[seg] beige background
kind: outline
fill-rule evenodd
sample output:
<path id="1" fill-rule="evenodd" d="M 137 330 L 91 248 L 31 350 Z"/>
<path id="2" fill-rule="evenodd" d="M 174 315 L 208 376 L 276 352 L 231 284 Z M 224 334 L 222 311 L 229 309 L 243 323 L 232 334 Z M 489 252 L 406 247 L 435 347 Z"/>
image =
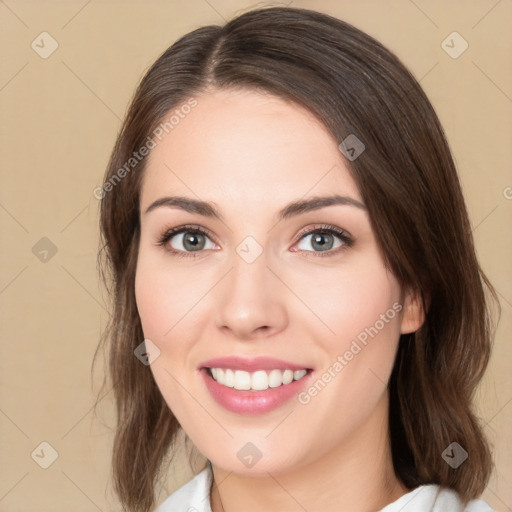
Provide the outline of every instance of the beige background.
<path id="1" fill-rule="evenodd" d="M 0 2 L 2 63 L 0 74 L 2 185 L 0 189 L 1 262 L 0 273 L 1 348 L 0 369 L 0 510 L 7 512 L 36 510 L 40 512 L 121 510 L 109 487 L 112 410 L 112 395 L 108 392 L 99 403 L 99 418 L 91 413 L 100 384 L 101 363 L 91 379 L 91 360 L 106 318 L 105 299 L 96 271 L 98 204 L 92 190 L 99 185 L 124 112 L 134 89 L 145 70 L 177 37 L 204 24 L 218 24 L 255 4 L 241 0 L 104 1 L 36 1 L 8 0 Z M 500 294 L 503 311 L 490 367 L 478 395 L 478 406 L 494 448 L 497 469 L 484 496 L 499 511 L 512 510 L 512 399 L 511 354 L 512 284 L 510 263 L 512 259 L 512 73 L 511 0 L 293 1 L 290 5 L 317 9 L 335 15 L 373 35 L 398 54 L 422 84 L 438 112 L 458 164 L 482 266 Z M 191 477 L 191 471 L 181 458 L 170 472 L 158 501 Z M 467 50 L 455 60 L 441 48 L 442 41 L 455 30 L 470 44 Z M 45 60 L 31 48 L 32 41 L 42 53 L 41 33 L 46 31 L 58 42 L 58 49 Z M 35 463 L 50 460 L 50 448 L 38 446 L 45 440 L 59 455 L 47 470 Z"/>

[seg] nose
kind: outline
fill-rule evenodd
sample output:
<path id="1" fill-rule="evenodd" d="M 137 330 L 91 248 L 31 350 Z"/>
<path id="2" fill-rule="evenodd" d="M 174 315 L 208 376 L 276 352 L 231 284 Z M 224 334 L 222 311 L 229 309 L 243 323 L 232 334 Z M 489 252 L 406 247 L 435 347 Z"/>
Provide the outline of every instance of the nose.
<path id="1" fill-rule="evenodd" d="M 270 268 L 264 251 L 255 261 L 249 263 L 236 253 L 232 259 L 232 268 L 219 285 L 215 303 L 218 328 L 233 337 L 240 340 L 247 340 L 270 336 L 286 328 L 288 319 L 285 305 L 286 297 L 286 288 Z"/>

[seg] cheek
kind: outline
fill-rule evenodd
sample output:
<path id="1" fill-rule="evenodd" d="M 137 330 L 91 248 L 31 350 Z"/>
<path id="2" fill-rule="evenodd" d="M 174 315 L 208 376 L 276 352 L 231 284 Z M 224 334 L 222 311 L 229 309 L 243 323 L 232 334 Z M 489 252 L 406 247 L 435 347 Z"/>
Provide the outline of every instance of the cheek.
<path id="1" fill-rule="evenodd" d="M 135 293 L 137 307 L 145 339 L 151 340 L 160 350 L 160 355 L 150 364 L 150 369 L 166 403 L 176 416 L 188 426 L 187 418 L 194 418 L 194 404 L 180 385 L 189 378 L 193 368 L 189 362 L 190 351 L 192 347 L 192 340 L 196 337 L 196 333 L 190 331 L 197 327 L 190 321 L 194 299 L 198 295 L 186 284 L 184 275 L 164 268 L 159 261 L 142 250 L 139 256 L 135 281 Z"/>
<path id="2" fill-rule="evenodd" d="M 333 444 L 340 437 L 349 436 L 372 415 L 384 397 L 393 367 L 400 334 L 401 306 L 401 290 L 396 278 L 386 270 L 381 261 L 369 261 L 357 268 L 353 266 L 338 282 L 332 281 L 328 292 L 316 294 L 318 311 L 323 314 L 322 319 L 333 332 L 325 334 L 327 329 L 318 321 L 310 325 L 324 355 L 317 377 L 299 397 L 299 403 L 304 405 L 304 413 L 311 422 L 317 422 L 316 428 L 321 429 L 325 418 L 329 418 L 333 430 L 326 432 L 323 440 L 312 439 L 310 443 L 324 443 L 329 435 Z"/>
<path id="3" fill-rule="evenodd" d="M 136 274 L 135 283 L 135 294 L 137 307 L 145 337 L 153 340 L 161 337 L 165 330 L 165 322 L 166 318 L 165 311 L 172 311 L 166 302 L 166 298 L 162 286 L 155 286 L 157 281 L 155 273 L 150 271 L 150 266 L 146 264 L 144 258 L 139 256 L 139 261 Z"/>
<path id="4" fill-rule="evenodd" d="M 307 280 L 298 276 L 292 276 L 294 283 L 294 291 L 314 314 L 305 316 L 314 334 L 313 338 L 324 340 L 330 351 L 343 349 L 349 342 L 359 336 L 364 339 L 365 332 L 374 327 L 385 336 L 399 334 L 401 289 L 396 279 L 386 268 L 375 251 L 365 255 L 360 255 L 349 263 L 338 268 L 328 274 L 323 270 L 309 275 Z"/>
<path id="5" fill-rule="evenodd" d="M 154 338 L 158 344 L 166 342 L 180 326 L 180 322 L 186 319 L 187 314 L 192 313 L 192 309 L 201 295 L 200 282 L 185 272 L 179 272 L 176 267 L 172 267 L 160 256 L 142 248 L 139 254 L 135 282 L 135 290 L 136 302 L 144 333 L 147 338 Z"/>
<path id="6" fill-rule="evenodd" d="M 178 407 L 182 391 L 178 383 L 190 379 L 197 366 L 198 352 L 201 348 L 197 341 L 202 338 L 207 327 L 207 321 L 210 316 L 204 310 L 206 301 L 202 300 L 208 296 L 208 291 L 213 287 L 207 275 L 188 271 L 152 250 L 140 249 L 135 281 L 135 297 L 144 337 L 152 341 L 160 350 L 159 356 L 151 365 L 151 369 L 164 397 L 172 408 Z"/>
<path id="7" fill-rule="evenodd" d="M 397 326 L 399 322 L 398 313 L 401 308 L 399 304 L 400 296 L 400 288 L 394 277 L 382 268 L 377 266 L 373 272 L 365 272 L 359 276 L 354 277 L 352 288 L 347 289 L 343 299 L 346 306 L 340 317 L 341 321 L 337 325 L 344 337 L 348 337 L 364 341 L 366 335 L 388 337 L 397 331 Z"/>
<path id="8" fill-rule="evenodd" d="M 401 313 L 401 289 L 397 280 L 385 267 L 381 260 L 373 256 L 361 259 L 347 270 L 341 269 L 328 281 L 316 281 L 323 285 L 310 290 L 308 299 L 310 304 L 314 304 L 321 322 L 315 316 L 308 324 L 312 334 L 312 339 L 316 339 L 323 355 L 317 382 L 301 397 L 301 403 L 315 402 L 314 408 L 324 409 L 324 414 L 331 414 L 340 428 L 348 428 L 346 412 L 350 410 L 356 423 L 369 415 L 385 391 L 393 367 L 400 335 Z M 329 413 L 329 408 L 334 402 L 338 405 Z"/>
<path id="9" fill-rule="evenodd" d="M 331 302 L 337 304 L 328 320 L 336 334 L 325 339 L 324 348 L 329 354 L 327 366 L 324 370 L 330 373 L 331 380 L 336 381 L 330 390 L 330 399 L 344 403 L 350 410 L 354 410 L 354 404 L 364 398 L 366 406 L 360 408 L 360 414 L 368 413 L 386 388 L 393 366 L 400 336 L 400 329 L 402 310 L 400 285 L 392 274 L 388 272 L 381 261 L 373 260 L 350 273 Z M 337 378 L 332 378 L 333 373 Z"/>

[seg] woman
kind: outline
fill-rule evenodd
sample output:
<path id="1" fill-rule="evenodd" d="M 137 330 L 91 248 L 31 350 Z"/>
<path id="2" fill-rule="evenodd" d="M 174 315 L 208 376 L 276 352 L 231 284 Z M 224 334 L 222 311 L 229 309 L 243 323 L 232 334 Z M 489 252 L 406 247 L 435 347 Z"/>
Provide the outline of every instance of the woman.
<path id="1" fill-rule="evenodd" d="M 154 504 L 154 485 L 181 428 L 207 460 L 206 468 L 158 507 L 158 512 L 177 511 L 347 510 L 358 511 L 491 511 L 480 497 L 493 469 L 489 448 L 470 402 L 489 360 L 492 324 L 483 286 L 497 299 L 476 258 L 467 212 L 451 154 L 438 118 L 418 83 L 393 54 L 375 40 L 348 24 L 318 12 L 289 8 L 269 8 L 249 12 L 220 27 L 209 26 L 191 32 L 172 45 L 149 69 L 137 90 L 114 148 L 100 196 L 104 275 L 111 273 L 114 311 L 106 339 L 110 340 L 110 370 L 119 414 L 112 460 L 115 488 L 126 510 L 149 512 Z"/>

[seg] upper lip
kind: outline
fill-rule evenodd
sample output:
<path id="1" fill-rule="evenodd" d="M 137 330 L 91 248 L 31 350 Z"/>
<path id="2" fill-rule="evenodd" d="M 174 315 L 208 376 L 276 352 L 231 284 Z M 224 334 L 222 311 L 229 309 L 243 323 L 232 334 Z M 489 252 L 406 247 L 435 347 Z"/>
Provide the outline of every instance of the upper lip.
<path id="1" fill-rule="evenodd" d="M 227 357 L 221 357 L 208 360 L 200 364 L 200 368 L 220 368 L 238 370 L 244 370 L 250 372 L 261 370 L 267 370 L 278 369 L 283 371 L 287 369 L 294 370 L 311 369 L 306 365 L 297 364 L 291 362 L 269 357 L 255 357 L 251 358 L 236 356 L 229 356 Z"/>

